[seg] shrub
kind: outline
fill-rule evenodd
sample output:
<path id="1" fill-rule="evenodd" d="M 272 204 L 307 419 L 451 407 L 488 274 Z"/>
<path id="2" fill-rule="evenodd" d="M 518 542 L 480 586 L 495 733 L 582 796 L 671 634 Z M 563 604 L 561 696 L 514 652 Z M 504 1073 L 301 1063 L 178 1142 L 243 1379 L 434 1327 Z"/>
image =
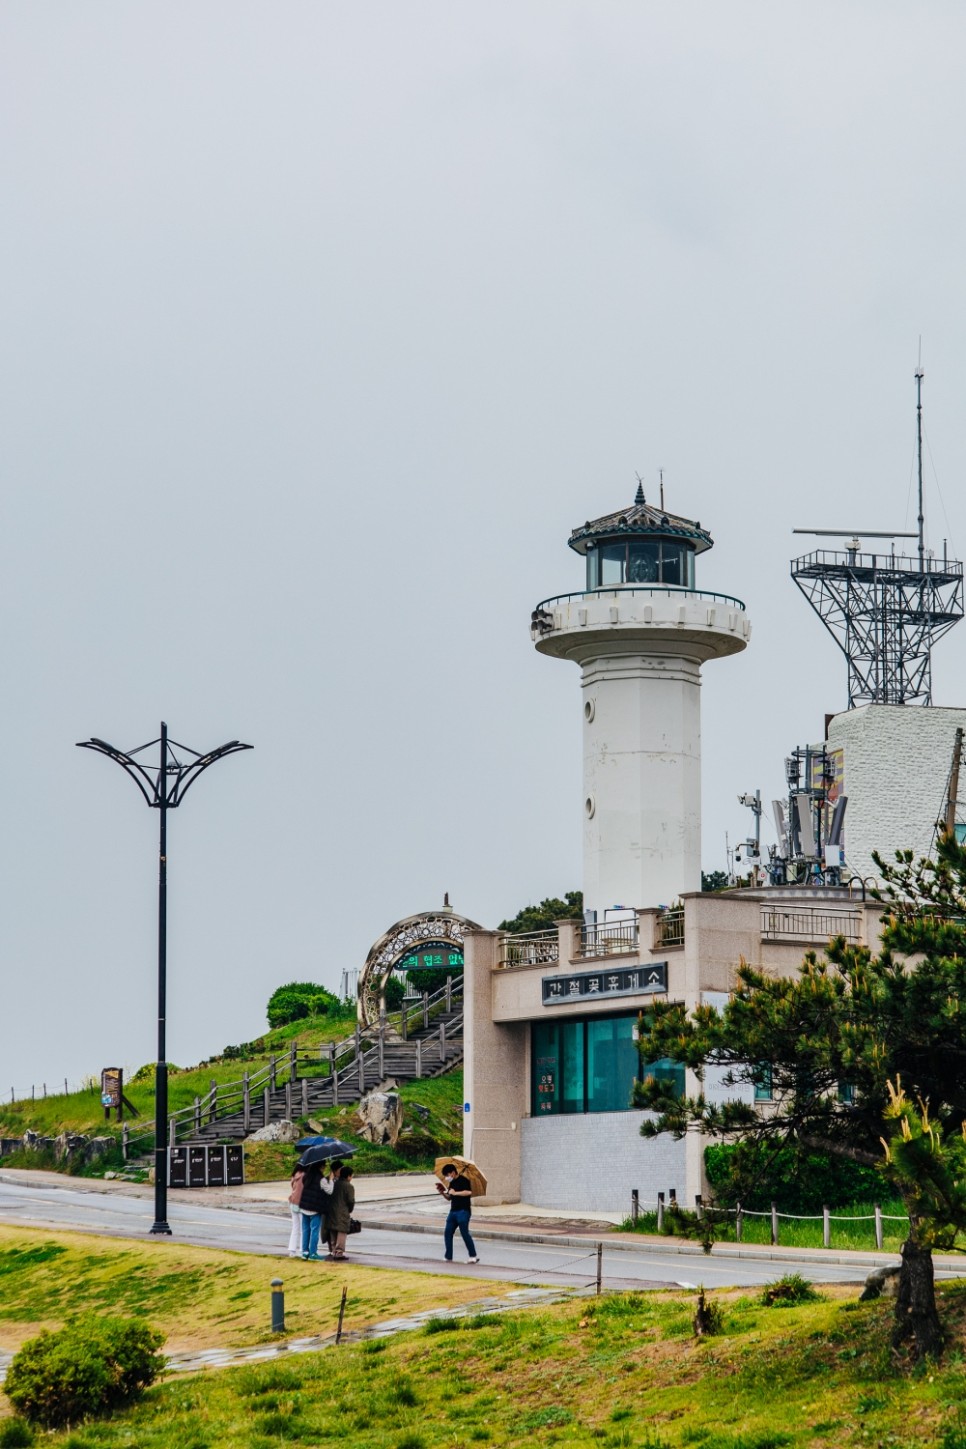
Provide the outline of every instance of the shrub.
<path id="1" fill-rule="evenodd" d="M 58 1332 L 45 1332 L 24 1344 L 11 1362 L 4 1389 L 16 1410 L 28 1419 L 51 1429 L 105 1412 L 134 1400 L 159 1375 L 165 1362 L 159 1351 L 164 1337 L 142 1322 L 90 1314 L 72 1319 Z"/>
<path id="2" fill-rule="evenodd" d="M 384 994 L 387 1010 L 396 1011 L 400 1009 L 405 995 L 405 984 L 394 976 L 390 976 L 384 983 Z"/>
<path id="3" fill-rule="evenodd" d="M 267 1007 L 268 1023 L 273 1029 L 310 1016 L 323 1015 L 339 1007 L 338 997 L 317 984 L 293 982 L 279 988 L 270 997 Z"/>
<path id="4" fill-rule="evenodd" d="M 34 1444 L 34 1434 L 30 1427 L 22 1420 L 11 1420 L 0 1428 L 0 1449 L 26 1449 Z"/>
<path id="5" fill-rule="evenodd" d="M 706 1172 L 716 1200 L 724 1207 L 733 1209 L 738 1201 L 750 1210 L 767 1211 L 773 1201 L 781 1213 L 818 1213 L 826 1205 L 832 1208 L 858 1202 L 882 1201 L 884 1181 L 876 1169 L 826 1155 L 808 1152 L 789 1144 L 778 1147 L 747 1141 L 735 1144 L 711 1144 L 705 1150 Z"/>
<path id="6" fill-rule="evenodd" d="M 813 1288 L 810 1282 L 799 1273 L 785 1275 L 774 1282 L 765 1286 L 759 1300 L 763 1306 L 789 1306 L 801 1303 L 819 1300 L 821 1296 Z"/>

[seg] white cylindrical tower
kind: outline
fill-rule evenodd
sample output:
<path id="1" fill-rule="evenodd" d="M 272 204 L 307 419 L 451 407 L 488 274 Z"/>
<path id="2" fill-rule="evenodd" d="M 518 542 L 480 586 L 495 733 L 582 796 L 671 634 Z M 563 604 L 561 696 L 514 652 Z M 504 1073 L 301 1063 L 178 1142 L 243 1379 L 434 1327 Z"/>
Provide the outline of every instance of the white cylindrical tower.
<path id="1" fill-rule="evenodd" d="M 712 547 L 711 535 L 698 524 L 647 504 L 640 486 L 633 507 L 587 523 L 573 532 L 568 544 L 586 557 L 586 591 L 545 600 L 532 612 L 531 635 L 539 652 L 573 660 L 581 666 L 584 728 L 584 906 L 602 919 L 609 909 L 668 905 L 683 892 L 701 889 L 700 670 L 704 661 L 744 650 L 752 631 L 743 605 L 737 598 L 695 590 L 695 555 Z"/>

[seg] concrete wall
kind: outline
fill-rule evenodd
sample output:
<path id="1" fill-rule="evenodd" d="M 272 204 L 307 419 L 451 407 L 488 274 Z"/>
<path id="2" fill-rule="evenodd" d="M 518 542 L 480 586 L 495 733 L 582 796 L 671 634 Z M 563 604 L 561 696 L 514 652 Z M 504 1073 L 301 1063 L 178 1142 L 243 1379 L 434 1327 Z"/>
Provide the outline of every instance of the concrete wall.
<path id="1" fill-rule="evenodd" d="M 499 938 L 494 932 L 468 930 L 464 932 L 464 1153 L 478 1164 L 488 1180 L 488 1193 L 483 1202 L 515 1202 L 520 1200 L 520 1130 L 523 1117 L 529 1109 L 529 1028 L 526 1023 L 502 1024 L 493 1020 L 492 984 L 500 976 L 495 970 Z"/>
<path id="2" fill-rule="evenodd" d="M 686 1204 L 686 1193 L 701 1191 L 700 1181 L 691 1188 L 686 1180 L 685 1143 L 667 1136 L 650 1141 L 640 1138 L 639 1127 L 647 1113 L 635 1111 L 525 1119 L 523 1123 L 521 1201 L 556 1208 L 630 1215 L 631 1190 L 638 1189 L 642 1206 L 656 1204 L 657 1192 L 675 1188 L 682 1204 Z"/>
<path id="3" fill-rule="evenodd" d="M 849 800 L 845 824 L 845 851 L 847 863 L 855 873 L 863 877 L 878 876 L 871 852 L 875 848 L 888 860 L 897 849 L 911 849 L 917 857 L 930 853 L 935 824 L 943 814 L 956 727 L 966 727 L 966 709 L 881 705 L 868 705 L 838 714 L 829 724 L 828 743 L 844 749 L 844 791 Z M 965 793 L 961 782 L 960 797 Z"/>

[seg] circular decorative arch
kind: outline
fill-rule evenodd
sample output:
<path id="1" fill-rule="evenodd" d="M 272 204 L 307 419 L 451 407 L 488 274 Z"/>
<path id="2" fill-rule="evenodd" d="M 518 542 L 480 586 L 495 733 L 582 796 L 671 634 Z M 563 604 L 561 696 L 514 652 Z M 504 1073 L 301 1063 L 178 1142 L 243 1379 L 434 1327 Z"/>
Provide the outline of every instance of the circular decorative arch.
<path id="1" fill-rule="evenodd" d="M 422 947 L 439 942 L 451 942 L 462 947 L 464 929 L 479 929 L 476 923 L 448 909 L 405 917 L 387 930 L 371 948 L 359 977 L 357 1010 L 359 1023 L 363 1028 L 377 1024 L 386 980 L 404 957 Z"/>

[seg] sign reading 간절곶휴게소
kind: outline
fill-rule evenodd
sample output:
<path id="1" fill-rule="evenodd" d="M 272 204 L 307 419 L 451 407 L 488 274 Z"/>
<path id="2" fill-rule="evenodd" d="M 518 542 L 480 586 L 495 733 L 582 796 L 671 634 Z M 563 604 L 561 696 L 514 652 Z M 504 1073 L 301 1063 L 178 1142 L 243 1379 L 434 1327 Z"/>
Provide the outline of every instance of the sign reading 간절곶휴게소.
<path id="1" fill-rule="evenodd" d="M 596 971 L 560 974 L 542 978 L 542 1003 L 546 1006 L 607 998 L 666 993 L 668 988 L 668 963 L 664 961 L 629 967 L 600 969 Z"/>

